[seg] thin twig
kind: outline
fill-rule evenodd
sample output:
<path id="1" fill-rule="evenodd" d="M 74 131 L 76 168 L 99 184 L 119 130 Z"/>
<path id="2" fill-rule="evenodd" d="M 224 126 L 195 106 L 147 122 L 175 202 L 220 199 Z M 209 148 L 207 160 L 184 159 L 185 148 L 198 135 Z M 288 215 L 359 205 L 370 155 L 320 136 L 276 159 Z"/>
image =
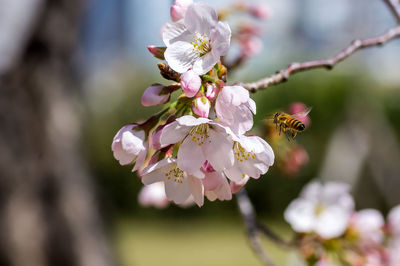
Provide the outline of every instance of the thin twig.
<path id="1" fill-rule="evenodd" d="M 398 24 L 400 25 L 400 1 L 398 0 L 383 0 L 389 8 L 390 9 Z"/>
<path id="2" fill-rule="evenodd" d="M 355 40 L 347 47 L 339 53 L 331 58 L 319 60 L 305 62 L 299 63 L 291 63 L 287 68 L 277 72 L 276 74 L 267 77 L 258 81 L 250 83 L 238 83 L 242 86 L 248 90 L 253 93 L 266 88 L 270 86 L 279 84 L 284 82 L 288 80 L 290 76 L 296 73 L 318 68 L 325 68 L 329 70 L 333 68 L 336 64 L 342 61 L 354 53 L 358 50 L 371 47 L 376 46 L 382 45 L 391 40 L 400 37 L 400 25 L 391 29 L 385 33 L 376 37 L 371 38 L 362 40 Z"/>
<path id="3" fill-rule="evenodd" d="M 291 244 L 282 239 L 276 234 L 272 231 L 266 226 L 258 222 L 253 206 L 249 198 L 245 189 L 244 188 L 236 194 L 238 206 L 243 219 L 245 223 L 249 240 L 252 247 L 255 252 L 261 260 L 265 265 L 275 265 L 269 255 L 265 250 L 262 245 L 258 235 L 260 233 L 267 237 L 270 240 L 279 245 L 286 247 L 291 247 Z"/>

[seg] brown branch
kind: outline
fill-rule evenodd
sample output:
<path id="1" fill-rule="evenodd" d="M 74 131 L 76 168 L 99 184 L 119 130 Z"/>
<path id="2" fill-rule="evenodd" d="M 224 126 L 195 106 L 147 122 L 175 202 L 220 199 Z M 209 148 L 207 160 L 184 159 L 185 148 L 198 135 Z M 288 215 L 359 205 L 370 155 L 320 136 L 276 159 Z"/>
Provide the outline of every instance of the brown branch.
<path id="1" fill-rule="evenodd" d="M 389 8 L 390 9 L 398 24 L 400 25 L 400 1 L 398 0 L 383 0 Z"/>
<path id="2" fill-rule="evenodd" d="M 285 69 L 278 71 L 277 73 L 267 77 L 255 82 L 249 83 L 238 83 L 242 86 L 248 90 L 253 93 L 266 88 L 270 86 L 279 84 L 284 82 L 288 80 L 290 76 L 296 73 L 318 68 L 332 69 L 335 65 L 344 60 L 354 53 L 358 50 L 371 47 L 376 46 L 382 45 L 391 40 L 400 37 L 400 26 L 392 28 L 385 33 L 376 37 L 360 40 L 358 39 L 354 41 L 346 48 L 336 55 L 330 58 L 319 60 L 305 62 L 299 63 L 292 63 Z"/>
<path id="3" fill-rule="evenodd" d="M 265 265 L 275 265 L 269 255 L 263 247 L 258 234 L 262 234 L 275 243 L 282 246 L 287 247 L 291 247 L 292 245 L 281 238 L 266 226 L 258 222 L 253 206 L 249 198 L 245 189 L 243 188 L 236 194 L 239 210 L 245 223 L 247 231 L 247 235 L 249 239 L 251 247 Z"/>

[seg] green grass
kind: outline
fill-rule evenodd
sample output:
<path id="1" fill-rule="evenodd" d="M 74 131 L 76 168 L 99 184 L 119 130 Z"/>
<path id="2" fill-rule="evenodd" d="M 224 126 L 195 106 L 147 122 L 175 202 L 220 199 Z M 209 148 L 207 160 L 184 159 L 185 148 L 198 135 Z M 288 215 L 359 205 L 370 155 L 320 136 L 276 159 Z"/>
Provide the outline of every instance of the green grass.
<path id="1" fill-rule="evenodd" d="M 121 220 L 116 224 L 115 240 L 117 255 L 122 266 L 166 266 L 170 265 L 177 266 L 196 266 L 213 265 L 217 266 L 254 265 L 262 265 L 252 251 L 248 243 L 243 226 L 238 218 L 231 219 L 226 217 L 209 219 L 196 219 L 191 217 L 185 221 L 182 219 L 173 220 L 169 219 L 148 220 Z M 264 246 L 277 263 L 277 265 L 284 265 L 289 252 L 267 241 L 263 241 Z M 269 222 L 268 225 L 274 230 L 287 238 L 289 231 L 282 223 L 273 222 Z"/>

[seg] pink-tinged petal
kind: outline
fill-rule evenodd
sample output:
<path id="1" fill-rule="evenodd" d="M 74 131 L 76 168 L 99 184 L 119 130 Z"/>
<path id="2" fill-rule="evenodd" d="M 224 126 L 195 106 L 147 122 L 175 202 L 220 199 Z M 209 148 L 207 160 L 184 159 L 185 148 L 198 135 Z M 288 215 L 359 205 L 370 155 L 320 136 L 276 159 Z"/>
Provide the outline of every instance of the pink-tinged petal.
<path id="1" fill-rule="evenodd" d="M 251 111 L 245 106 L 244 105 L 240 105 L 234 110 L 233 111 L 233 121 L 228 121 L 225 123 L 225 121 L 220 121 L 228 125 L 236 135 L 241 135 L 245 133 L 253 127 L 253 115 Z"/>
<path id="2" fill-rule="evenodd" d="M 131 163 L 135 160 L 136 156 L 136 155 L 128 153 L 123 150 L 121 142 L 114 142 L 112 146 L 113 154 L 114 158 L 119 161 L 120 165 L 127 165 Z"/>
<path id="3" fill-rule="evenodd" d="M 213 68 L 220 58 L 220 56 L 212 51 L 202 56 L 197 58 L 194 62 L 193 66 L 193 70 L 196 74 L 201 75 L 205 74 Z"/>
<path id="4" fill-rule="evenodd" d="M 170 9 L 170 14 L 173 21 L 177 21 L 184 18 L 186 13 L 187 9 L 193 2 L 192 0 L 176 0 Z"/>
<path id="5" fill-rule="evenodd" d="M 400 205 L 397 205 L 397 206 L 391 209 L 389 213 L 387 218 L 390 232 L 392 233 L 400 236 Z M 400 241 L 400 238 L 399 239 Z"/>
<path id="6" fill-rule="evenodd" d="M 206 158 L 210 163 L 215 170 L 222 172 L 224 169 L 232 167 L 234 160 L 234 156 L 232 148 L 233 143 L 231 139 L 228 135 L 220 133 L 212 128 L 210 128 L 209 133 L 209 142 L 205 141 L 203 148 Z"/>
<path id="7" fill-rule="evenodd" d="M 254 100 L 250 98 L 249 99 L 247 103 L 247 106 L 254 115 L 256 114 L 256 104 Z"/>
<path id="8" fill-rule="evenodd" d="M 133 167 L 132 172 L 139 170 L 142 166 L 145 161 L 147 154 L 147 148 L 146 150 L 142 150 L 139 154 L 136 161 L 134 168 Z M 144 145 L 146 146 L 149 144 L 147 143 Z"/>
<path id="9" fill-rule="evenodd" d="M 215 171 L 214 172 L 210 172 L 205 174 L 205 177 L 202 182 L 203 182 L 204 188 L 206 191 L 213 190 L 214 190 L 223 183 L 224 180 L 226 180 L 222 173 Z"/>
<path id="10" fill-rule="evenodd" d="M 153 206 L 157 208 L 162 209 L 167 207 L 169 203 L 165 193 L 164 183 L 162 182 L 157 182 L 159 183 L 154 183 L 150 185 L 144 186 L 139 193 L 138 197 L 138 201 L 140 205 L 145 206 Z"/>
<path id="11" fill-rule="evenodd" d="M 207 86 L 206 97 L 212 102 L 216 99 L 218 92 L 218 90 L 215 84 L 207 84 Z"/>
<path id="12" fill-rule="evenodd" d="M 182 182 L 183 183 L 173 181 L 172 179 L 168 181 L 165 182 L 165 191 L 168 199 L 175 202 L 177 204 L 181 204 L 185 202 L 189 197 L 191 194 L 191 190 L 187 176 Z"/>
<path id="13" fill-rule="evenodd" d="M 229 179 L 234 182 L 240 183 L 242 180 L 246 178 L 246 177 L 245 173 L 240 170 L 235 164 L 233 167 L 229 168 L 224 170 L 224 172 Z"/>
<path id="14" fill-rule="evenodd" d="M 161 168 L 153 171 L 146 173 L 148 174 L 143 174 L 141 180 L 144 185 L 149 185 L 158 182 L 164 181 L 165 179 L 165 169 Z"/>
<path id="15" fill-rule="evenodd" d="M 195 53 L 193 53 L 193 45 L 188 42 L 181 41 L 177 41 L 168 46 L 164 54 L 165 58 L 169 65 L 172 69 L 179 73 L 183 73 L 190 69 L 196 61 L 198 59 L 198 55 Z"/>
<path id="16" fill-rule="evenodd" d="M 195 99 L 194 103 L 193 101 L 192 111 L 197 115 L 204 118 L 208 118 L 209 112 L 211 107 L 211 103 L 210 102 L 206 97 L 202 96 Z"/>
<path id="17" fill-rule="evenodd" d="M 315 203 L 300 198 L 292 201 L 284 213 L 284 217 L 286 221 L 290 224 L 294 231 L 299 232 L 307 233 L 312 231 L 314 226 L 315 220 L 314 221 Z"/>
<path id="18" fill-rule="evenodd" d="M 250 98 L 248 90 L 247 90 L 240 86 L 224 86 L 217 99 L 217 101 L 223 102 L 231 105 L 238 106 L 242 104 L 247 102 Z"/>
<path id="19" fill-rule="evenodd" d="M 344 233 L 349 223 L 350 213 L 337 206 L 329 206 L 318 216 L 316 222 L 314 231 L 323 238 L 328 239 L 338 237 Z"/>
<path id="20" fill-rule="evenodd" d="M 201 86 L 201 79 L 193 70 L 189 70 L 187 71 L 181 75 L 180 80 L 180 84 L 181 82 L 182 89 L 185 93 L 186 96 L 190 98 L 195 96 L 199 90 Z"/>
<path id="21" fill-rule="evenodd" d="M 211 121 L 210 119 L 204 118 L 196 118 L 193 116 L 189 115 L 185 115 L 185 116 L 180 117 L 176 119 L 176 120 L 180 125 L 185 126 L 191 127 L 200 125 L 201 124 L 205 124 Z"/>
<path id="22" fill-rule="evenodd" d="M 163 169 L 163 171 L 167 171 L 166 168 L 166 167 L 171 168 L 176 163 L 176 159 L 168 158 L 166 158 L 154 164 L 150 165 L 144 169 L 143 168 L 142 174 L 143 176 L 148 174 L 154 171 L 161 169 Z"/>
<path id="23" fill-rule="evenodd" d="M 183 142 L 179 148 L 177 156 L 177 163 L 179 168 L 185 171 L 190 174 L 198 172 L 203 164 L 206 160 L 202 148 L 197 144 L 199 143 L 194 142 L 189 135 Z"/>
<path id="24" fill-rule="evenodd" d="M 164 147 L 168 145 L 177 143 L 177 142 L 181 141 L 186 137 L 190 130 L 190 127 L 184 126 L 180 124 L 176 121 L 174 121 L 163 128 L 161 133 L 160 140 L 161 147 Z"/>
<path id="25" fill-rule="evenodd" d="M 164 87 L 163 85 L 156 84 L 147 88 L 144 92 L 142 96 L 141 101 L 142 105 L 147 107 L 149 106 L 153 106 L 157 105 L 162 104 L 168 101 L 170 96 L 169 94 L 160 94 Z"/>
<path id="26" fill-rule="evenodd" d="M 223 183 L 219 188 L 216 193 L 218 197 L 218 199 L 222 201 L 225 200 L 231 200 L 232 198 L 232 193 L 228 182 L 224 177 L 224 181 Z"/>
<path id="27" fill-rule="evenodd" d="M 231 34 L 231 30 L 228 23 L 219 21 L 215 29 L 212 30 L 211 35 L 211 45 L 214 53 L 219 56 L 223 56 L 226 55 L 229 49 L 230 45 Z"/>
<path id="28" fill-rule="evenodd" d="M 196 31 L 201 33 L 210 34 L 210 30 L 215 27 L 218 22 L 218 16 L 216 12 L 212 7 L 205 3 L 199 2 L 200 3 L 195 3 L 189 6 L 186 12 L 185 18 L 184 19 L 184 23 L 187 28 L 190 32 L 195 33 Z"/>
<path id="29" fill-rule="evenodd" d="M 366 242 L 378 244 L 382 242 L 384 235 L 382 229 L 385 223 L 383 215 L 377 210 L 373 209 L 365 209 L 357 212 L 351 217 L 350 223 L 353 228 L 359 233 L 361 239 Z"/>
<path id="30" fill-rule="evenodd" d="M 217 198 L 217 193 L 216 195 L 215 191 L 205 191 L 205 195 L 209 201 L 215 201 Z"/>
<path id="31" fill-rule="evenodd" d="M 231 191 L 232 193 L 236 193 L 240 191 L 241 189 L 248 181 L 250 179 L 249 176 L 245 176 L 245 178 L 240 182 L 235 182 L 231 181 L 230 184 Z"/>
<path id="32" fill-rule="evenodd" d="M 126 131 L 122 133 L 122 136 L 121 141 L 122 147 L 126 152 L 137 155 L 139 154 L 139 152 L 145 149 L 143 143 L 144 136 L 144 132 L 142 131 L 136 131 L 138 132 L 130 131 Z"/>
<path id="33" fill-rule="evenodd" d="M 316 181 L 313 181 L 305 186 L 302 190 L 300 194 L 301 197 L 310 200 L 315 201 L 319 201 L 319 198 L 321 194 L 321 191 L 323 187 L 321 183 Z"/>
<path id="34" fill-rule="evenodd" d="M 191 193 L 193 196 L 194 200 L 199 207 L 203 206 L 204 202 L 204 188 L 201 181 L 197 178 L 193 176 L 189 176 L 188 178 L 189 186 L 190 184 Z"/>
<path id="35" fill-rule="evenodd" d="M 165 23 L 162 28 L 162 37 L 164 42 L 166 46 L 168 46 L 172 43 L 176 42 L 180 35 L 186 35 L 185 31 L 187 31 L 186 27 L 183 22 L 184 21 L 170 22 L 172 21 Z"/>

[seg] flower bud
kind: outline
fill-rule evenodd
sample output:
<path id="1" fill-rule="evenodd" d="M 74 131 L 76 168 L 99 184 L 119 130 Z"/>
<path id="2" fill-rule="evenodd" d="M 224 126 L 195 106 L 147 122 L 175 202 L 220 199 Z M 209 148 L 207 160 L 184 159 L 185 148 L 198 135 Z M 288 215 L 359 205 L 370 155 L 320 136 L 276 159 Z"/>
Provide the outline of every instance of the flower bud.
<path id="1" fill-rule="evenodd" d="M 184 18 L 185 15 L 187 10 L 188 6 L 192 4 L 194 2 L 191 0 L 176 0 L 170 9 L 170 14 L 173 21 L 177 21 Z"/>
<path id="2" fill-rule="evenodd" d="M 207 87 L 206 96 L 212 103 L 216 98 L 218 93 L 218 90 L 215 84 L 207 84 L 206 89 Z"/>
<path id="3" fill-rule="evenodd" d="M 210 107 L 211 107 L 210 102 L 206 97 L 202 96 L 195 99 L 195 100 L 193 103 L 192 109 L 194 113 L 201 117 L 208 118 Z"/>
<path id="4" fill-rule="evenodd" d="M 164 53 L 166 49 L 166 47 L 159 47 L 152 45 L 151 45 L 147 47 L 150 53 L 155 57 L 161 60 L 165 60 L 164 55 Z"/>
<path id="5" fill-rule="evenodd" d="M 259 19 L 264 20 L 271 16 L 272 12 L 270 8 L 265 4 L 260 3 L 260 4 L 252 6 L 249 9 L 250 14 Z"/>
<path id="6" fill-rule="evenodd" d="M 168 101 L 170 96 L 169 94 L 161 94 L 162 90 L 163 90 L 164 86 L 159 84 L 153 84 L 153 85 L 147 88 L 144 92 L 141 99 L 141 102 L 143 106 L 152 106 L 162 104 Z"/>
<path id="7" fill-rule="evenodd" d="M 142 153 L 146 151 L 146 148 L 144 142 L 145 136 L 145 132 L 142 130 L 137 130 L 137 125 L 130 124 L 121 128 L 115 136 L 112 143 L 112 148 L 113 154 L 115 159 L 118 160 L 121 165 L 125 165 L 133 163 L 138 156 Z"/>
<path id="8" fill-rule="evenodd" d="M 195 96 L 199 90 L 201 86 L 201 78 L 192 70 L 188 70 L 188 71 L 181 75 L 180 80 L 182 87 L 183 91 L 185 92 L 186 96 L 190 98 Z"/>

